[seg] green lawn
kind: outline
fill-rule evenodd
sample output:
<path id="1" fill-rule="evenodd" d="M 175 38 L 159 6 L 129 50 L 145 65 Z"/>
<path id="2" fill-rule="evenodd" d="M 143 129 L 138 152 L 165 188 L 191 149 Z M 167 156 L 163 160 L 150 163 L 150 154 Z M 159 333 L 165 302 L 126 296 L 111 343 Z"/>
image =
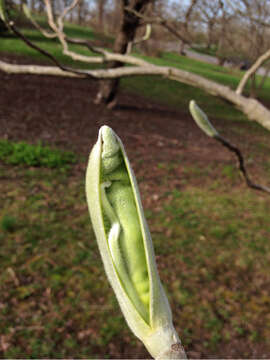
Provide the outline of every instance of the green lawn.
<path id="1" fill-rule="evenodd" d="M 84 173 L 78 176 L 67 170 L 4 166 L 0 162 L 0 175 L 9 181 L 2 181 L 0 199 L 2 206 L 0 217 L 1 266 L 0 281 L 1 302 L 0 315 L 1 319 L 0 330 L 7 344 L 7 349 L 3 354 L 5 358 L 36 358 L 40 357 L 59 358 L 67 357 L 86 358 L 122 357 L 121 348 L 128 350 L 127 358 L 134 353 L 145 354 L 141 344 L 129 331 L 119 311 L 118 306 L 106 279 L 89 219 L 85 198 Z M 219 166 L 224 180 L 209 181 L 212 172 L 211 167 L 202 170 L 196 163 L 184 167 L 182 179 L 185 191 L 170 189 L 158 194 L 160 198 L 158 209 L 148 207 L 146 214 L 151 229 L 162 280 L 168 293 L 174 316 L 174 322 L 185 346 L 191 349 L 198 343 L 205 353 L 214 354 L 233 341 L 246 343 L 246 351 L 241 355 L 248 358 L 252 347 L 257 346 L 269 349 L 269 284 L 270 263 L 269 222 L 270 204 L 267 196 L 260 196 L 251 190 L 242 192 L 229 190 L 232 184 L 239 181 L 236 169 Z M 175 177 L 175 165 L 168 163 L 160 163 L 156 166 L 162 171 L 162 181 L 170 183 Z M 203 189 L 186 185 L 196 173 L 204 184 Z M 139 158 L 134 167 L 140 167 L 139 161 L 144 160 Z"/>

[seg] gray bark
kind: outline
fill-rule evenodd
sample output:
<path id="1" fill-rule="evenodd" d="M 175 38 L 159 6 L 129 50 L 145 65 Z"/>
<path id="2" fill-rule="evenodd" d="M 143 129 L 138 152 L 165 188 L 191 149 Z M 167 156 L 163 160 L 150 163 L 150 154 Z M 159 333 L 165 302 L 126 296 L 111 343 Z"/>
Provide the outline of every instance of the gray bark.
<path id="1" fill-rule="evenodd" d="M 270 131 L 270 111 L 255 99 L 247 98 L 237 93 L 227 86 L 219 84 L 195 74 L 182 70 L 169 67 L 162 67 L 149 64 L 149 66 L 133 66 L 99 70 L 83 71 L 87 75 L 97 79 L 118 79 L 125 76 L 152 75 L 158 75 L 199 88 L 215 96 L 217 96 L 229 102 L 235 106 L 246 115 L 248 119 L 257 122 Z M 8 64 L 0 60 L 0 70 L 10 73 L 24 73 L 42 75 L 49 75 L 75 77 L 84 77 L 83 75 L 66 72 L 56 67 L 49 67 L 30 65 L 18 65 Z"/>

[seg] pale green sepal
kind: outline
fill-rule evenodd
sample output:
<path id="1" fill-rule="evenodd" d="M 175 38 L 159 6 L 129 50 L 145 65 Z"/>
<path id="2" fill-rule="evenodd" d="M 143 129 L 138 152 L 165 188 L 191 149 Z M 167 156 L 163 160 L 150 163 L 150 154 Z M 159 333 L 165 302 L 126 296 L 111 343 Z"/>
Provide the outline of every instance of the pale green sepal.
<path id="1" fill-rule="evenodd" d="M 86 193 L 89 211 L 93 227 L 104 266 L 106 274 L 115 293 L 120 306 L 123 313 L 129 326 L 135 334 L 137 336 L 144 334 L 149 334 L 151 330 L 150 328 L 141 317 L 134 307 L 134 306 L 123 289 L 115 269 L 106 236 L 103 220 L 101 204 L 100 170 L 101 168 L 102 138 L 102 127 L 99 132 L 98 140 L 91 152 L 89 159 L 86 175 Z"/>
<path id="2" fill-rule="evenodd" d="M 170 307 L 166 296 L 161 284 L 157 270 L 152 242 L 149 230 L 144 216 L 137 183 L 128 159 L 123 145 L 119 137 L 108 126 L 103 126 L 99 132 L 98 140 L 90 154 L 86 177 L 86 192 L 90 215 L 107 276 L 115 293 L 122 311 L 129 326 L 133 332 L 145 345 L 152 356 L 156 358 L 170 358 L 171 350 L 172 346 L 180 343 L 172 323 L 172 319 Z M 116 270 L 110 250 L 104 224 L 102 210 L 101 200 L 103 188 L 101 184 L 102 146 L 106 147 L 108 145 L 115 148 L 120 147 L 132 187 L 140 222 L 143 239 L 150 286 L 150 325 L 145 321 L 139 313 L 124 289 Z M 110 159 L 107 160 L 105 168 L 111 167 Z M 182 354 L 178 354 L 176 358 L 182 358 Z M 111 215 L 111 220 L 113 224 L 113 215 Z M 109 153 L 106 148 L 105 153 Z"/>
<path id="3" fill-rule="evenodd" d="M 117 138 L 124 156 L 124 160 L 128 171 L 133 190 L 139 216 L 143 237 L 150 283 L 150 323 L 152 328 L 155 328 L 165 326 L 172 320 L 172 316 L 170 307 L 166 296 L 162 286 L 160 280 L 157 269 L 152 241 L 149 229 L 145 218 L 140 196 L 139 190 L 138 186 L 137 181 L 132 168 L 129 161 L 123 145 L 121 139 L 115 134 Z"/>
<path id="4" fill-rule="evenodd" d="M 197 124 L 202 130 L 204 132 L 209 136 L 212 137 L 218 136 L 218 132 L 217 131 L 210 122 L 207 116 L 202 110 L 196 103 L 193 99 L 191 102 L 190 100 L 189 109 L 191 114 L 193 118 Z"/>

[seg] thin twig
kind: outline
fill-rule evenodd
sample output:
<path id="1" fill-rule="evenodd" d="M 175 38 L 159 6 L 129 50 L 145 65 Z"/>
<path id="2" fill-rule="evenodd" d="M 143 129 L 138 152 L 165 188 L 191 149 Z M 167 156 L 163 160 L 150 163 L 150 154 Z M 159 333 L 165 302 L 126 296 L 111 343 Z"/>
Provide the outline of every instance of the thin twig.
<path id="1" fill-rule="evenodd" d="M 70 50 L 69 49 L 65 34 L 63 31 L 63 18 L 68 11 L 73 8 L 77 5 L 78 0 L 73 0 L 72 4 L 68 7 L 64 9 L 63 13 L 59 16 L 58 20 L 58 24 L 55 22 L 52 9 L 51 0 L 44 0 L 46 12 L 47 14 L 48 23 L 52 30 L 54 31 L 58 38 L 62 46 L 63 50 L 63 54 L 64 54 L 72 58 L 73 60 L 80 61 L 88 63 L 101 63 L 105 62 L 103 57 L 99 57 L 87 56 L 76 53 Z"/>
<path id="2" fill-rule="evenodd" d="M 66 15 L 76 7 L 80 0 L 73 0 L 73 1 L 70 5 L 70 6 L 65 7 L 63 11 L 59 16 L 57 20 L 59 30 L 62 32 L 63 32 L 64 28 L 64 19 Z"/>
<path id="3" fill-rule="evenodd" d="M 104 63 L 110 60 L 106 60 L 106 57 L 111 56 L 112 56 L 112 54 L 105 50 L 101 48 L 91 45 L 90 41 L 84 39 L 67 37 L 66 34 L 63 33 L 66 42 L 72 44 L 80 45 L 85 47 L 92 52 L 98 55 L 100 55 L 100 57 L 93 57 L 91 58 L 91 62 L 100 63 Z M 37 30 L 41 32 L 41 34 L 47 38 L 54 39 L 58 39 L 59 41 L 59 36 L 58 32 L 51 32 L 51 33 L 42 28 L 33 18 L 30 13 L 31 12 L 27 12 L 26 15 L 28 19 Z M 119 61 L 126 62 L 126 60 L 121 59 L 117 60 Z M 69 8 L 64 15 L 66 15 L 67 11 L 70 11 L 70 8 Z M 69 56 L 69 54 L 65 53 L 65 55 Z M 28 8 L 25 5 L 24 9 Z M 61 25 L 61 20 L 60 22 L 60 27 Z M 63 16 L 63 13 L 62 15 L 59 16 Z"/>
<path id="4" fill-rule="evenodd" d="M 164 27 L 176 37 L 182 41 L 187 44 L 190 44 L 190 40 L 188 39 L 175 29 L 175 26 L 171 25 L 168 21 L 163 18 L 159 16 L 152 17 L 148 17 L 133 9 L 129 7 L 125 7 L 125 10 L 131 13 L 136 16 L 142 20 L 146 23 L 151 24 L 158 24 Z"/>
<path id="5" fill-rule="evenodd" d="M 55 33 L 47 31 L 46 29 L 42 28 L 42 27 L 33 17 L 31 13 L 26 4 L 23 5 L 23 10 L 25 15 L 35 28 L 42 33 L 42 35 L 46 37 L 46 38 L 53 39 L 57 37 L 57 36 Z"/>
<path id="6" fill-rule="evenodd" d="M 268 49 L 265 53 L 258 57 L 256 61 L 244 75 L 238 85 L 236 91 L 237 94 L 242 94 L 243 91 L 250 77 L 256 73 L 257 71 L 263 64 L 265 62 L 270 58 L 270 49 Z"/>
<path id="7" fill-rule="evenodd" d="M 81 46 L 87 47 L 91 52 L 98 54 L 103 56 L 102 50 L 101 52 L 98 47 L 92 46 L 88 39 L 87 40 L 76 38 L 71 38 L 66 36 L 66 40 L 68 43 L 77 44 Z M 35 20 L 30 14 L 27 16 L 29 20 L 36 29 L 41 32 L 41 34 L 47 38 L 54 39 L 58 38 L 58 36 L 55 32 L 51 32 L 51 33 L 42 28 Z"/>
<path id="8" fill-rule="evenodd" d="M 270 188 L 262 185 L 256 184 L 251 180 L 247 172 L 245 165 L 244 158 L 241 152 L 237 147 L 221 136 L 219 135 L 215 135 L 214 138 L 218 141 L 225 147 L 235 154 L 237 156 L 238 162 L 238 166 L 239 170 L 242 174 L 248 186 L 254 189 L 265 192 L 270 193 Z"/>
<path id="9" fill-rule="evenodd" d="M 62 70 L 66 72 L 70 72 L 75 74 L 77 75 L 81 75 L 84 77 L 88 77 L 92 79 L 96 79 L 93 77 L 88 73 L 72 69 L 63 65 L 52 55 L 45 50 L 41 48 L 25 37 L 16 27 L 13 21 L 9 21 L 8 26 L 9 24 L 10 29 L 30 47 L 34 49 L 43 55 L 47 57 L 58 67 Z"/>

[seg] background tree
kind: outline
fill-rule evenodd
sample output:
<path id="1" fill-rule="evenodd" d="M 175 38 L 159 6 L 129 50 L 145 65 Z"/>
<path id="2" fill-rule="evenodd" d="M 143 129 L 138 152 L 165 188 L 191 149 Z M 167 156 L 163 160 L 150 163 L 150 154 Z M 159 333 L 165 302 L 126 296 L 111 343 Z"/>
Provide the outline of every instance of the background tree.
<path id="1" fill-rule="evenodd" d="M 243 96 L 243 90 L 247 81 L 262 64 L 269 59 L 270 55 L 268 52 L 261 55 L 254 64 L 253 69 L 235 91 L 226 86 L 219 84 L 195 74 L 171 67 L 157 66 L 150 63 L 137 57 L 131 56 L 126 54 L 128 43 L 133 41 L 136 33 L 138 26 L 149 23 L 161 25 L 175 37 L 179 39 L 183 38 L 182 34 L 174 28 L 170 19 L 166 19 L 154 13 L 151 17 L 145 15 L 145 10 L 152 1 L 143 1 L 139 0 L 127 1 L 125 0 L 121 1 L 121 14 L 120 29 L 116 36 L 113 50 L 115 52 L 111 53 L 104 49 L 93 47 L 87 40 L 73 39 L 67 37 L 63 30 L 64 26 L 63 21 L 66 15 L 76 7 L 78 0 L 74 0 L 68 7 L 65 7 L 59 15 L 54 16 L 52 4 L 50 0 L 45 0 L 46 9 L 49 25 L 52 31 L 49 37 L 56 37 L 60 41 L 65 55 L 70 56 L 73 60 L 77 60 L 89 63 L 93 63 L 106 64 L 107 68 L 102 70 L 76 70 L 68 68 L 60 64 L 51 55 L 40 49 L 24 37 L 16 27 L 13 22 L 9 22 L 8 17 L 2 16 L 12 31 L 19 36 L 29 45 L 40 51 L 54 62 L 58 67 L 25 66 L 11 65 L 1 61 L 0 67 L 3 71 L 10 72 L 16 72 L 37 73 L 66 76 L 90 77 L 110 81 L 102 81 L 95 102 L 107 104 L 108 107 L 113 107 L 115 103 L 119 79 L 124 76 L 149 75 L 158 75 L 194 86 L 204 90 L 211 94 L 222 98 L 236 106 L 250 119 L 258 122 L 265 127 L 270 129 L 270 111 L 257 100 Z M 70 50 L 68 44 L 71 43 L 76 43 L 87 47 L 98 56 L 85 56 Z M 129 64 L 134 66 L 124 67 L 123 64 Z M 46 37 L 48 34 L 43 31 Z"/>
<path id="2" fill-rule="evenodd" d="M 172 6 L 172 11 L 174 15 L 175 21 L 175 27 L 179 27 L 179 31 L 183 35 L 183 39 L 180 40 L 180 45 L 179 52 L 181 55 L 185 55 L 184 50 L 185 45 L 190 44 L 192 41 L 192 34 L 190 30 L 191 30 L 194 20 L 194 12 L 195 14 L 195 18 L 197 14 L 196 11 L 196 4 L 197 6 L 199 0 L 191 0 L 189 4 L 183 3 L 178 1 L 173 3 Z"/>
<path id="3" fill-rule="evenodd" d="M 120 25 L 119 30 L 116 36 L 113 48 L 114 53 L 124 54 L 126 53 L 129 42 L 131 42 L 135 39 L 136 31 L 140 23 L 140 18 L 133 13 L 132 14 L 132 10 L 141 14 L 144 13 L 148 5 L 153 0 L 133 0 L 129 1 L 125 0 L 121 0 L 120 3 Z M 119 83 L 119 79 L 115 79 L 113 80 L 100 82 L 100 86 L 95 102 L 98 104 L 104 103 L 109 107 L 113 107 L 116 102 L 116 97 Z M 110 69 L 117 68 L 122 66 L 121 62 L 116 61 L 107 65 Z"/>
<path id="4" fill-rule="evenodd" d="M 263 1 L 257 0 L 250 1 L 244 0 L 239 0 L 234 2 L 228 0 L 229 11 L 234 13 L 234 22 L 230 34 L 231 41 L 230 43 L 234 50 L 238 49 L 238 54 L 242 60 L 241 63 L 242 67 L 247 68 L 261 56 L 270 48 L 269 33 L 270 5 L 270 0 L 264 0 Z M 251 81 L 250 94 L 252 97 L 256 97 L 258 88 L 260 88 L 262 84 L 256 82 L 255 72 L 251 77 Z M 261 80 L 264 81 L 265 78 Z"/>

